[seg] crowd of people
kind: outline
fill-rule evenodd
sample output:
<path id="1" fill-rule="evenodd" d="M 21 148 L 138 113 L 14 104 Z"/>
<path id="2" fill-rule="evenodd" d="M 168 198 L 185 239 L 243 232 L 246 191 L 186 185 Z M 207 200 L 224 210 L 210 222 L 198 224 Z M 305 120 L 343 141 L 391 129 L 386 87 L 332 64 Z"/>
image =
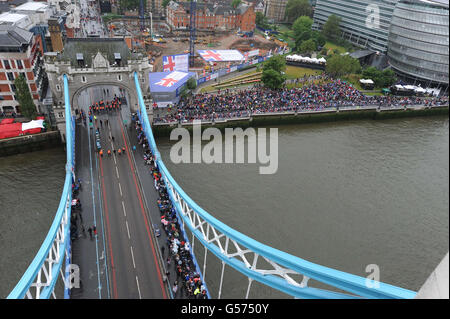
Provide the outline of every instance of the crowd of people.
<path id="1" fill-rule="evenodd" d="M 96 102 L 89 106 L 89 115 L 94 114 L 103 114 L 121 110 L 122 106 L 122 103 L 120 98 L 115 95 L 114 94 L 114 98 L 110 101 L 105 101 L 101 100 L 97 102 Z"/>
<path id="2" fill-rule="evenodd" d="M 170 201 L 167 189 L 150 148 L 142 127 L 138 119 L 134 116 L 132 117 L 137 133 L 137 143 L 143 147 L 143 158 L 145 162 L 150 168 L 151 174 L 153 178 L 155 187 L 158 193 L 158 198 L 157 202 L 160 213 L 160 223 L 166 235 L 166 241 L 161 248 L 162 257 L 166 260 L 167 266 L 166 277 L 170 282 L 170 268 L 175 269 L 176 277 L 171 288 L 173 293 L 173 298 L 183 298 L 183 296 L 189 299 L 207 299 L 206 288 L 201 279 L 200 275 L 196 270 L 191 253 L 191 248 L 188 241 L 186 241 L 181 230 L 175 209 Z M 167 249 L 167 258 L 165 253 Z"/>
<path id="3" fill-rule="evenodd" d="M 208 93 L 197 94 L 185 99 L 181 99 L 174 109 L 163 116 L 155 116 L 154 123 L 184 122 L 191 122 L 195 120 L 211 121 L 227 119 L 248 117 L 254 114 L 262 114 L 284 112 L 297 112 L 311 110 L 322 110 L 331 108 L 350 107 L 365 107 L 369 106 L 386 107 L 406 107 L 412 105 L 418 105 L 431 106 L 448 104 L 448 97 L 441 97 L 425 98 L 413 96 L 404 97 L 387 95 L 379 96 L 365 95 L 344 81 L 333 79 L 323 84 L 311 84 L 298 88 L 286 88 L 275 90 L 261 86 L 256 86 L 248 89 L 235 91 L 225 90 L 216 94 Z"/>

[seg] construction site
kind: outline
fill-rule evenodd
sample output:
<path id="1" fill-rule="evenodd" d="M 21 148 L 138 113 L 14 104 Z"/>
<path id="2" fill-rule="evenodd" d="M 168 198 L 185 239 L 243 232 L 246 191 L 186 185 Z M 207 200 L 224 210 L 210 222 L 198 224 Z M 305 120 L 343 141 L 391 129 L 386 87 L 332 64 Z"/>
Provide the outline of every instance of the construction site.
<path id="1" fill-rule="evenodd" d="M 190 53 L 190 30 L 178 30 L 172 31 L 170 27 L 163 21 L 147 21 L 150 19 L 145 19 L 145 25 L 139 17 L 122 17 L 108 22 L 106 26 L 110 33 L 110 37 L 117 37 L 124 38 L 131 50 L 137 50 L 146 52 L 153 65 L 153 72 L 163 71 L 162 57 L 168 55 L 173 55 L 186 53 Z M 280 46 L 286 45 L 286 43 L 273 39 L 268 40 L 264 36 L 257 34 L 250 37 L 235 32 L 213 31 L 206 31 L 196 30 L 194 44 L 195 48 L 193 65 L 191 65 L 190 70 L 199 74 L 205 71 L 209 72 L 211 68 L 218 69 L 233 65 L 233 63 L 225 62 L 206 62 L 197 54 L 196 50 L 230 50 L 235 49 L 243 53 L 253 50 L 259 49 L 259 55 L 264 55 L 268 52 Z"/>

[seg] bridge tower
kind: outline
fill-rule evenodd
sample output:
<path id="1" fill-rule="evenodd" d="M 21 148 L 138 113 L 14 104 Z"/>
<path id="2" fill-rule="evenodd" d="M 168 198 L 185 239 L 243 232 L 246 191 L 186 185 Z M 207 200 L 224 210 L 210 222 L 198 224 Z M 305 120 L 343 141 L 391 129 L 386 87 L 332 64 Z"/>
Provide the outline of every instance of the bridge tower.
<path id="1" fill-rule="evenodd" d="M 194 49 L 195 45 L 196 33 L 196 6 L 197 0 L 191 0 L 190 7 L 190 49 L 189 54 L 190 52 L 189 59 L 189 66 L 192 67 L 194 66 L 194 61 L 195 53 Z"/>

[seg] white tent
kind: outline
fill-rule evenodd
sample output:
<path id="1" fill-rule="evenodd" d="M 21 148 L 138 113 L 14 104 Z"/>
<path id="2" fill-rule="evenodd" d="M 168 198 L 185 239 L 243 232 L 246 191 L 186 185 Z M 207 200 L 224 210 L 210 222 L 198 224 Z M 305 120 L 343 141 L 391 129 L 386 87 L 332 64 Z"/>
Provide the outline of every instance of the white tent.
<path id="1" fill-rule="evenodd" d="M 360 79 L 360 83 L 367 84 L 374 84 L 374 82 L 370 79 Z"/>
<path id="2" fill-rule="evenodd" d="M 44 128 L 43 124 L 44 120 L 40 119 L 42 120 L 33 120 L 29 122 L 23 123 L 22 124 L 22 131 L 23 131 L 36 128 Z"/>

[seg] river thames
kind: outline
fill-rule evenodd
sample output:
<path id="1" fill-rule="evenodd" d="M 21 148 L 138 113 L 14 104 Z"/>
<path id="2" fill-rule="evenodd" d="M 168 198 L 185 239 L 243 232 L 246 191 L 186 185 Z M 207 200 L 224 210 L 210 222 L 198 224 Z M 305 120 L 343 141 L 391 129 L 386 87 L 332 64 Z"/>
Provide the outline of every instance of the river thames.
<path id="1" fill-rule="evenodd" d="M 449 194 L 449 117 L 431 117 L 425 118 L 328 123 L 279 127 L 278 172 L 272 175 L 259 175 L 258 164 L 174 164 L 168 159 L 172 142 L 165 137 L 157 141 L 162 156 L 173 177 L 196 202 L 212 215 L 231 227 L 260 242 L 315 263 L 365 277 L 367 264 L 376 264 L 380 268 L 380 281 L 417 291 L 448 250 Z M 0 277 L 4 279 L 0 288 L 0 297 L 4 298 L 14 286 L 38 250 L 49 228 L 59 202 L 64 178 L 65 152 L 60 148 L 0 158 Z M 248 280 L 226 266 L 222 298 L 244 298 Z M 220 277 L 220 265 L 212 254 L 208 254 L 206 280 L 212 297 L 217 296 Z M 249 298 L 276 298 L 284 296 L 254 282 Z M 203 248 L 198 256 L 199 264 L 203 265 Z"/>

